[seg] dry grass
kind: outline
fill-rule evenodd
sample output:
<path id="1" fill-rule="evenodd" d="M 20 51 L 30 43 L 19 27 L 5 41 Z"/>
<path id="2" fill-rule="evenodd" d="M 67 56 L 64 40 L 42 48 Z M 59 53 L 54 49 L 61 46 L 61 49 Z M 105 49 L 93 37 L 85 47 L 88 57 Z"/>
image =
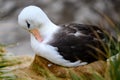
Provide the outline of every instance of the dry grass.
<path id="1" fill-rule="evenodd" d="M 26 56 L 15 56 L 11 54 L 6 52 L 3 45 L 0 45 L 0 80 L 120 80 L 120 44 L 120 32 L 117 28 L 117 27 L 114 23 L 108 16 L 104 15 L 103 15 L 107 22 L 111 25 L 114 30 L 116 30 L 118 40 L 116 41 L 110 36 L 109 36 L 108 41 L 108 49 L 106 49 L 107 54 L 108 52 L 108 57 L 110 57 L 108 60 L 109 61 L 97 61 L 90 64 L 73 68 L 67 68 L 60 66 L 57 65 L 52 63 L 45 59 L 41 57 L 36 55 L 34 59 L 34 61 L 32 57 Z M 112 56 L 114 57 L 111 58 L 111 56 Z M 107 32 L 107 35 L 110 35 L 108 34 Z"/>

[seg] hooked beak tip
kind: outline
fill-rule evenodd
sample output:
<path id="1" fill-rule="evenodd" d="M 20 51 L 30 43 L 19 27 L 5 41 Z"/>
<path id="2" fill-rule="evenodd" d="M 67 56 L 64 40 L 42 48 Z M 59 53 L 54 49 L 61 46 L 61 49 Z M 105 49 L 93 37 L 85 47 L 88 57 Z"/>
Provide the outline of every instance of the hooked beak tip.
<path id="1" fill-rule="evenodd" d="M 28 30 L 36 39 L 37 40 L 40 42 L 44 41 L 43 40 L 40 34 L 38 29 L 31 29 L 33 30 Z"/>

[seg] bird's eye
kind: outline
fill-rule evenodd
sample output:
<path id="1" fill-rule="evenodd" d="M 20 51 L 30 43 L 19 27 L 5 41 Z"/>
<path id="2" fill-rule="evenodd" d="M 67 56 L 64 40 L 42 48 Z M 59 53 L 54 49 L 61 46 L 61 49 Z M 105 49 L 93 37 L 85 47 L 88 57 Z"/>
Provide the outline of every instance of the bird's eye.
<path id="1" fill-rule="evenodd" d="M 29 27 L 30 29 L 30 23 L 29 25 L 28 21 L 26 21 L 28 29 Z"/>

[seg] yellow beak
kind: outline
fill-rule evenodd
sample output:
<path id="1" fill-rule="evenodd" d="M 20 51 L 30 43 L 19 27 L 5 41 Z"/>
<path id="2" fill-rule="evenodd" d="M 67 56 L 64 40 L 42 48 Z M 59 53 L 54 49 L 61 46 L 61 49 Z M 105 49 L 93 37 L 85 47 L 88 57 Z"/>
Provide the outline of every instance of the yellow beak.
<path id="1" fill-rule="evenodd" d="M 40 42 L 44 41 L 43 40 L 40 34 L 38 29 L 33 29 L 28 31 L 31 33 L 32 33 L 35 38 Z"/>

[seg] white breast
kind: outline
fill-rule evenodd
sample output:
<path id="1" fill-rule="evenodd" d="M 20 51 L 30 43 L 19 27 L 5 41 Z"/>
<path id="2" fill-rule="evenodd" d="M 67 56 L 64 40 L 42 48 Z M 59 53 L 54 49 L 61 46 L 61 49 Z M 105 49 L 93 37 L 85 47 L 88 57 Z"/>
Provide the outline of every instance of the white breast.
<path id="1" fill-rule="evenodd" d="M 39 56 L 43 57 L 52 62 L 59 65 L 69 67 L 73 67 L 81 65 L 84 65 L 88 63 L 84 62 L 80 62 L 80 60 L 75 62 L 71 62 L 67 60 L 66 60 L 61 56 L 57 50 L 59 50 L 57 48 L 52 46 L 45 43 L 42 43 L 38 42 L 31 34 L 31 45 L 36 54 L 41 55 Z"/>

